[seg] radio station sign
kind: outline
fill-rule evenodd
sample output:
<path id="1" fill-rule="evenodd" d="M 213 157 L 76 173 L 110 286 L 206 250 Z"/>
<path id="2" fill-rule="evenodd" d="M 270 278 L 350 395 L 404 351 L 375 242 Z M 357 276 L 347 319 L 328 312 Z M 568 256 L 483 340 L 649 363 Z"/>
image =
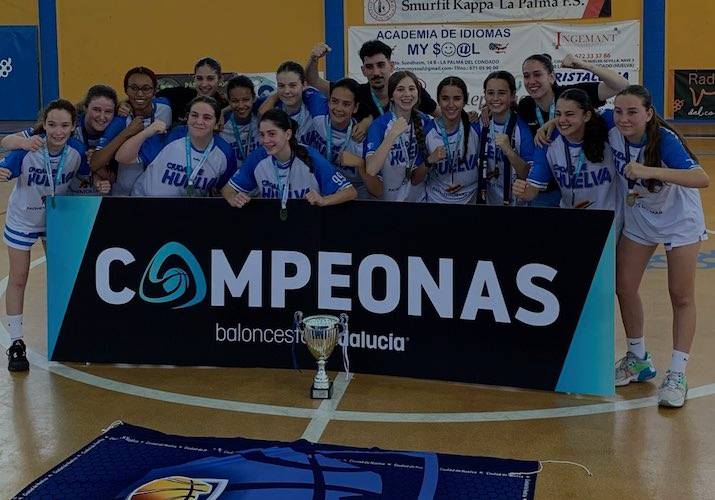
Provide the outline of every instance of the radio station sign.
<path id="1" fill-rule="evenodd" d="M 674 118 L 678 119 L 705 120 L 715 120 L 715 70 L 674 70 L 674 101 L 673 106 Z"/>

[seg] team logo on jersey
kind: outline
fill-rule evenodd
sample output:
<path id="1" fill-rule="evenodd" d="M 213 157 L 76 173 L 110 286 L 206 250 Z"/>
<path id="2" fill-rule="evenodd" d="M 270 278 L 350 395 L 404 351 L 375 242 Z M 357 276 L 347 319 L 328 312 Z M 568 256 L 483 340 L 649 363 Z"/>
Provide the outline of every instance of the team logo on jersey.
<path id="1" fill-rule="evenodd" d="M 367 6 L 368 12 L 372 18 L 378 21 L 386 21 L 392 18 L 396 12 L 396 0 L 369 0 Z"/>
<path id="2" fill-rule="evenodd" d="M 187 247 L 177 242 L 168 242 L 157 251 L 144 273 L 139 288 L 140 297 L 145 301 L 151 303 L 179 303 L 171 308 L 178 309 L 192 306 L 202 301 L 206 297 L 207 286 L 204 274 L 197 260 Z M 187 300 L 183 301 L 193 293 L 193 296 Z"/>

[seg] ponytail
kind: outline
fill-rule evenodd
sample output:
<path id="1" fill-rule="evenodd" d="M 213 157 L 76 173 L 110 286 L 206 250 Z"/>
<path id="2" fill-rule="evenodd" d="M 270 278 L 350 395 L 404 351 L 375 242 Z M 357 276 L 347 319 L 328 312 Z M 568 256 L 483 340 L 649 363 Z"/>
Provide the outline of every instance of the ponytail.
<path id="1" fill-rule="evenodd" d="M 661 127 L 666 129 L 673 133 L 679 140 L 686 151 L 694 161 L 698 161 L 696 156 L 690 149 L 682 136 L 660 117 L 652 104 L 652 97 L 649 91 L 644 87 L 640 85 L 630 85 L 616 95 L 616 97 L 623 95 L 632 95 L 638 97 L 646 110 L 652 110 L 653 115 L 646 125 L 646 136 L 647 142 L 644 153 L 644 164 L 648 166 L 658 168 L 662 167 L 662 160 L 660 152 L 661 136 Z M 650 192 L 654 192 L 663 182 L 653 179 L 641 181 Z"/>

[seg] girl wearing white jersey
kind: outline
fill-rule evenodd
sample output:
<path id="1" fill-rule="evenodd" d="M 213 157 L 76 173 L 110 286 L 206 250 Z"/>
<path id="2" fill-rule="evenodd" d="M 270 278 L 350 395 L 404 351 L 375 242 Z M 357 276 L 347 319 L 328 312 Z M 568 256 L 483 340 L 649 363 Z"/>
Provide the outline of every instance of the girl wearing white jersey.
<path id="1" fill-rule="evenodd" d="M 232 146 L 237 161 L 238 169 L 251 152 L 259 146 L 258 119 L 253 110 L 256 97 L 254 85 L 250 78 L 242 74 L 229 80 L 226 86 L 230 109 L 224 110 L 223 121 L 223 126 L 220 136 Z"/>
<path id="2" fill-rule="evenodd" d="M 154 97 L 157 84 L 157 78 L 153 71 L 144 67 L 136 67 L 129 70 L 124 76 L 124 87 L 128 97 L 128 102 L 132 109 L 131 113 L 122 120 L 108 127 L 103 137 L 98 144 L 90 162 L 93 170 L 97 170 L 109 165 L 119 147 L 128 139 L 158 120 L 168 124 L 172 123 L 172 111 L 167 99 Z M 136 180 L 143 171 L 142 165 L 137 163 L 124 163 L 118 162 L 116 180 L 112 188 L 112 195 L 119 196 L 129 196 Z"/>
<path id="3" fill-rule="evenodd" d="M 480 123 L 476 126 L 480 136 L 479 175 L 479 185 L 478 202 L 494 205 L 526 204 L 513 196 L 511 189 L 514 179 L 525 179 L 529 171 L 534 148 L 532 135 L 526 123 L 517 115 L 515 106 L 516 84 L 513 75 L 506 71 L 497 71 L 488 75 L 484 83 L 485 96 L 490 115 L 489 126 Z"/>
<path id="4" fill-rule="evenodd" d="M 353 136 L 353 131 L 356 124 L 353 115 L 357 109 L 357 93 L 359 85 L 354 79 L 346 78 L 331 84 L 330 94 L 328 104 L 330 114 L 313 117 L 313 129 L 308 135 L 306 144 L 314 148 L 339 170 L 351 183 L 358 193 L 358 199 L 365 200 L 373 200 L 382 196 L 382 181 L 380 177 L 371 176 L 367 174 L 363 157 L 364 141 L 356 141 Z"/>
<path id="5" fill-rule="evenodd" d="M 258 112 L 259 116 L 275 107 L 285 110 L 298 125 L 297 141 L 305 143 L 308 134 L 312 129 L 312 117 L 320 115 L 328 115 L 327 98 L 314 88 L 307 85 L 304 68 L 298 63 L 293 61 L 286 61 L 279 66 L 276 73 L 277 92 L 265 99 L 259 99 L 258 106 Z"/>
<path id="6" fill-rule="evenodd" d="M 40 125 L 34 131 L 44 139 L 42 146 L 37 151 L 16 150 L 0 161 L 0 182 L 6 182 L 13 178 L 18 178 L 8 200 L 4 239 L 9 255 L 9 280 L 6 295 L 7 327 L 12 343 L 8 351 L 8 370 L 13 371 L 24 371 L 28 369 L 25 344 L 22 339 L 22 320 L 24 295 L 30 263 L 30 249 L 37 240 L 45 238 L 45 202 L 54 202 L 54 195 L 67 193 L 71 181 L 78 173 L 89 175 L 83 144 L 72 137 L 76 116 L 75 107 L 68 101 L 60 99 L 50 103 L 43 111 Z"/>
<path id="7" fill-rule="evenodd" d="M 431 203 L 456 203 L 461 204 L 474 203 L 477 190 L 477 162 L 479 151 L 479 135 L 472 127 L 464 107 L 468 98 L 467 84 L 460 78 L 452 76 L 442 80 L 437 86 L 437 99 L 442 115 L 434 120 L 426 135 L 427 148 L 430 154 L 427 162 L 429 166 L 426 181 L 426 202 Z"/>
<path id="8" fill-rule="evenodd" d="M 85 111 L 79 114 L 73 132 L 73 137 L 82 142 L 85 147 L 87 161 L 89 161 L 94 151 L 110 124 L 121 119 L 115 116 L 115 112 L 117 105 L 117 94 L 111 87 L 104 85 L 94 85 L 88 91 L 82 102 L 76 107 Z M 70 193 L 84 195 L 97 195 L 107 191 L 110 184 L 110 172 L 105 168 L 89 176 L 77 175 L 73 178 L 70 187 Z M 35 135 L 34 128 L 41 127 L 41 123 L 38 125 L 5 137 L 1 140 L 0 145 L 8 150 L 21 149 L 28 151 L 37 151 L 44 145 L 44 141 L 40 135 Z"/>
<path id="9" fill-rule="evenodd" d="M 555 114 L 558 131 L 554 133 L 550 143 L 544 147 L 540 146 L 535 149 L 534 162 L 526 180 L 517 179 L 513 186 L 513 192 L 517 197 L 531 201 L 554 180 L 559 187 L 561 196 L 560 208 L 585 208 L 616 211 L 615 223 L 619 235 L 622 224 L 621 219 L 621 202 L 617 202 L 617 180 L 613 158 L 608 141 L 608 129 L 604 120 L 595 110 L 586 92 L 579 89 L 568 89 L 557 100 Z"/>
<path id="10" fill-rule="evenodd" d="M 305 199 L 312 205 L 324 206 L 342 203 L 357 198 L 357 192 L 341 173 L 314 149 L 299 144 L 296 139 L 297 123 L 289 117 L 285 111 L 278 109 L 271 109 L 261 117 L 259 128 L 262 145 L 251 154 L 239 170 L 222 190 L 222 195 L 232 207 L 242 207 L 252 199 L 250 193 L 255 193 L 257 198 L 281 199 L 281 220 L 287 220 L 287 199 Z"/>
<path id="11" fill-rule="evenodd" d="M 210 196 L 224 186 L 236 169 L 236 163 L 232 148 L 214 131 L 221 111 L 217 102 L 211 97 L 199 96 L 190 103 L 187 126 L 176 127 L 168 136 L 162 134 L 166 131 L 166 124 L 159 119 L 123 144 L 117 152 L 117 161 L 124 163 L 135 161 L 144 166 L 144 170 L 135 183 L 132 192 L 132 196 L 160 196 L 167 197 L 190 196 L 204 197 Z"/>
<path id="12" fill-rule="evenodd" d="M 385 201 L 425 201 L 424 178 L 427 170 L 421 168 L 426 160 L 427 152 L 425 133 L 432 120 L 418 111 L 420 83 L 415 75 L 408 71 L 399 71 L 392 74 L 388 81 L 388 94 L 391 104 L 391 111 L 386 112 L 372 122 L 368 131 L 367 143 L 365 147 L 365 155 L 368 174 L 374 176 L 382 173 L 383 185 L 383 194 L 381 199 Z"/>
<path id="13" fill-rule="evenodd" d="M 652 379 L 657 374 L 650 355 L 646 350 L 643 334 L 643 309 L 638 290 L 645 269 L 657 245 L 662 243 L 666 248 L 668 267 L 668 283 L 673 311 L 673 349 L 671 363 L 659 390 L 658 401 L 661 406 L 681 407 L 684 403 L 688 389 L 685 372 L 696 324 L 695 292 L 694 288 L 696 261 L 701 243 L 707 236 L 698 188 L 708 187 L 709 178 L 680 137 L 655 113 L 649 91 L 640 85 L 631 85 L 615 97 L 613 113 L 607 112 L 606 121 L 616 125 L 608 134 L 625 200 L 623 237 L 618 242 L 616 288 L 628 344 L 628 352 L 616 365 L 616 386 Z"/>

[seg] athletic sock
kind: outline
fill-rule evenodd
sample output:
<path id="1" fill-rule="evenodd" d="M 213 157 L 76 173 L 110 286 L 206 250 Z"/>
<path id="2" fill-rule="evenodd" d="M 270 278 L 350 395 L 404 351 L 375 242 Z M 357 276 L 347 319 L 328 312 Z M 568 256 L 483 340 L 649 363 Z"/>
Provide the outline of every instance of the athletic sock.
<path id="1" fill-rule="evenodd" d="M 6 326 L 12 342 L 19 339 L 22 339 L 22 326 L 23 314 L 17 315 L 8 315 L 7 317 Z"/>
<path id="2" fill-rule="evenodd" d="M 646 355 L 645 344 L 645 340 L 643 336 L 638 338 L 626 338 L 627 344 L 627 350 L 629 351 L 641 359 L 644 359 Z"/>
<path id="3" fill-rule="evenodd" d="M 685 373 L 686 368 L 689 357 L 689 353 L 682 352 L 674 349 L 672 353 L 670 371 L 676 372 Z"/>

